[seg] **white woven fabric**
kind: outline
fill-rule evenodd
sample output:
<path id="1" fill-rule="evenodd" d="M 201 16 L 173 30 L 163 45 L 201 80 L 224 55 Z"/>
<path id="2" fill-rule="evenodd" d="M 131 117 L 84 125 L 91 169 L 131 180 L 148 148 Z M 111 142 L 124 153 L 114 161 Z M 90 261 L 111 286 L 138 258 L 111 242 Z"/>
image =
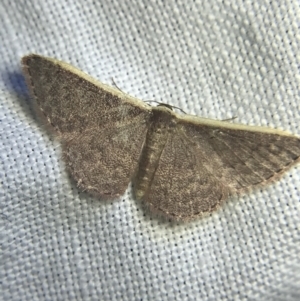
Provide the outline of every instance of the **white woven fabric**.
<path id="1" fill-rule="evenodd" d="M 184 224 L 174 224 L 152 216 L 131 196 L 131 190 L 120 200 L 105 202 L 79 191 L 65 171 L 60 144 L 44 131 L 36 117 L 20 69 L 20 57 L 32 52 L 58 58 L 76 66 L 103 82 L 110 83 L 112 76 L 121 89 L 144 100 L 153 99 L 178 106 L 188 113 L 210 118 L 223 119 L 238 116 L 233 122 L 277 127 L 299 135 L 300 109 L 299 0 L 250 1 L 238 0 L 208 1 L 204 0 L 186 1 L 117 1 L 67 0 L 23 1 L 0 0 L 0 131 L 1 263 L 0 272 L 2 300 L 198 300 L 300 300 L 300 185 L 300 167 L 293 168 L 281 181 L 243 197 L 230 199 L 220 210 L 208 217 Z"/>

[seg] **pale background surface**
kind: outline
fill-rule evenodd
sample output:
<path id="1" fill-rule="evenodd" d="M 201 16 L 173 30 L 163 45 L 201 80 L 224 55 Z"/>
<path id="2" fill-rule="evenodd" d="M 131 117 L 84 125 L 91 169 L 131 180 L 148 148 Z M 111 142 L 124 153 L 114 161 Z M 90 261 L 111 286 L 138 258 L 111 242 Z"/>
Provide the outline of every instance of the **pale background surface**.
<path id="1" fill-rule="evenodd" d="M 299 22 L 299 0 L 257 1 L 183 1 L 65 1 L 16 1 L 2 0 L 0 6 L 0 129 L 1 264 L 0 272 L 2 300 L 277 300 L 300 300 L 300 232 L 299 228 L 300 204 L 300 168 L 294 168 L 279 182 L 265 189 L 237 199 L 232 199 L 210 217 L 185 224 L 173 224 L 151 216 L 140 203 L 132 198 L 130 191 L 120 200 L 105 202 L 79 192 L 65 171 L 59 143 L 55 141 L 43 130 L 34 113 L 20 70 L 20 57 L 31 52 L 58 58 L 75 65 L 103 82 L 111 83 L 111 76 L 123 90 L 144 100 L 153 99 L 179 106 L 188 113 L 210 118 L 223 119 L 238 116 L 234 122 L 277 127 L 300 135 Z"/>

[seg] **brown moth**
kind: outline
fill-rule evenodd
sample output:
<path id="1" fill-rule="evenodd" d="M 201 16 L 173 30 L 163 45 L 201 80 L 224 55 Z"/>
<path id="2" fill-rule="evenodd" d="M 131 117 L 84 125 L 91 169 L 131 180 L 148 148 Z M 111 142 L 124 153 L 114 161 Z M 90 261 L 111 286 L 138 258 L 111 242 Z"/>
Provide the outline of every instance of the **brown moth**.
<path id="1" fill-rule="evenodd" d="M 123 195 L 131 179 L 134 184 L 134 191 L 137 199 L 143 199 L 151 210 L 175 220 L 189 220 L 214 210 L 231 195 L 242 193 L 254 187 L 265 184 L 280 177 L 283 173 L 300 160 L 300 139 L 286 132 L 274 129 L 234 124 L 223 121 L 217 121 L 189 115 L 180 115 L 171 110 L 169 106 L 162 106 L 153 107 L 112 87 L 102 84 L 69 64 L 47 57 L 31 54 L 22 59 L 23 70 L 30 90 L 39 110 L 63 142 L 63 154 L 67 167 L 80 188 L 99 196 L 112 199 Z"/>

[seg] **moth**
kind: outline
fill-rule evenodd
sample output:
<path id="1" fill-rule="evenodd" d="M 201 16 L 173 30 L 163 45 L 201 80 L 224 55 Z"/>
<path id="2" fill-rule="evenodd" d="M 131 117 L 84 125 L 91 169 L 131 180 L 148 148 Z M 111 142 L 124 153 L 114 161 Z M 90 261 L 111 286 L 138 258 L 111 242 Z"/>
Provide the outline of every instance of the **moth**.
<path id="1" fill-rule="evenodd" d="M 249 126 L 202 118 L 195 116 L 175 113 L 168 105 L 151 106 L 114 88 L 97 81 L 85 73 L 64 62 L 34 54 L 22 58 L 23 71 L 31 94 L 35 100 L 37 109 L 63 143 L 63 156 L 68 169 L 80 188 L 102 198 L 114 199 L 122 195 L 132 180 L 136 199 L 143 199 L 152 211 L 174 220 L 189 220 L 214 211 L 231 195 L 243 193 L 254 187 L 261 186 L 279 178 L 282 174 L 299 161 L 300 151 L 300 139 L 286 132 L 269 128 Z"/>

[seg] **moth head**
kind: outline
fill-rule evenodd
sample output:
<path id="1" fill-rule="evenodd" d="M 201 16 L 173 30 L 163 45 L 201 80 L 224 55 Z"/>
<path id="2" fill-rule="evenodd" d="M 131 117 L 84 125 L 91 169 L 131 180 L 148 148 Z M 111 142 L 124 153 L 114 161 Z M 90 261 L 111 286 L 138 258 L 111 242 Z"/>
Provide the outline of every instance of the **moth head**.
<path id="1" fill-rule="evenodd" d="M 185 114 L 187 113 L 180 108 L 176 106 L 171 105 L 163 103 L 158 103 L 157 108 L 162 111 L 171 113 L 171 111 L 174 115 L 175 113 L 174 109 L 176 109 L 180 111 L 181 113 Z"/>
<path id="2" fill-rule="evenodd" d="M 173 106 L 172 106 L 168 104 L 162 103 L 158 103 L 157 107 L 162 107 L 167 109 L 168 110 L 173 111 Z"/>

